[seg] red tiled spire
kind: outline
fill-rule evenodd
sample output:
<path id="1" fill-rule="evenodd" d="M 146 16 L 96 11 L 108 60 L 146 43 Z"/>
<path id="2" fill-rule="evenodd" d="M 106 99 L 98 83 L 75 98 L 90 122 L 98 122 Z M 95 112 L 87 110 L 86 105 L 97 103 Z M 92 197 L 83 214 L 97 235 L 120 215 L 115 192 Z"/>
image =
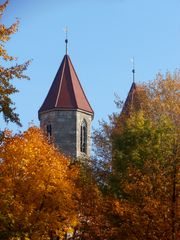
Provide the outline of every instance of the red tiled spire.
<path id="1" fill-rule="evenodd" d="M 134 105 L 134 99 L 135 101 L 134 97 L 137 93 L 137 87 L 135 83 L 133 82 L 129 91 L 128 95 L 126 99 L 123 107 L 122 112 L 126 112 L 130 110 Z"/>
<path id="2" fill-rule="evenodd" d="M 123 106 L 122 110 L 121 114 L 122 113 L 129 116 L 132 112 L 132 111 L 136 111 L 140 110 L 141 106 L 141 87 L 134 82 L 133 82 L 131 86 L 130 90 Z"/>
<path id="3" fill-rule="evenodd" d="M 81 85 L 77 75 L 71 61 L 69 56 L 65 55 L 53 82 L 46 98 L 40 109 L 39 108 L 39 113 L 50 110 L 54 109 L 71 110 L 76 110 L 78 109 L 89 113 L 93 115 L 94 113 L 89 103 Z"/>

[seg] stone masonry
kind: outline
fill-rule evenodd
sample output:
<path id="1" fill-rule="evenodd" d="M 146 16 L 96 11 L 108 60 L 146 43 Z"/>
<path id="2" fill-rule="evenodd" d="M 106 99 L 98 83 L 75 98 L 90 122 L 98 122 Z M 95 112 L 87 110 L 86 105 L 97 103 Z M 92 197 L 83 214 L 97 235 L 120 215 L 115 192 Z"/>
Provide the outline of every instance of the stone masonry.
<path id="1" fill-rule="evenodd" d="M 92 114 L 78 110 L 53 110 L 51 111 L 43 112 L 39 114 L 40 124 L 41 129 L 44 129 L 45 133 L 46 131 L 46 127 L 49 123 L 50 124 L 52 128 L 52 141 L 58 149 L 66 155 L 68 155 L 75 158 L 81 157 L 85 154 L 80 152 L 80 131 L 83 120 L 85 120 L 87 124 L 87 152 L 86 156 L 89 157 L 91 149 L 90 150 L 91 142 L 91 128 Z"/>

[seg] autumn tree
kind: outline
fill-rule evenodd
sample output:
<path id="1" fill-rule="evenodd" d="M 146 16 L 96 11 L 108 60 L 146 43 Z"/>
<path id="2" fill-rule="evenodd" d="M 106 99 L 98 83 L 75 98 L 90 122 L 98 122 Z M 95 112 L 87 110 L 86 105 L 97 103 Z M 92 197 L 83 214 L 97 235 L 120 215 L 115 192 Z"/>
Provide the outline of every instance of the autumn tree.
<path id="1" fill-rule="evenodd" d="M 77 163 L 80 169 L 76 183 L 77 188 L 79 189 L 78 202 L 78 223 L 74 228 L 71 240 L 79 240 L 77 239 L 86 240 L 95 240 L 93 239 L 99 240 L 108 239 L 109 234 L 110 230 L 109 227 L 110 225 L 105 217 L 106 212 L 108 208 L 108 199 L 105 198 L 100 190 L 95 178 L 93 168 L 93 162 L 89 159 L 81 159 L 81 161 Z"/>
<path id="2" fill-rule="evenodd" d="M 112 167 L 112 171 L 110 181 L 115 196 L 119 201 L 119 205 L 121 210 L 123 209 L 119 217 L 122 228 L 119 228 L 121 234 L 125 234 L 125 239 L 178 239 L 179 219 L 178 205 L 179 199 L 178 190 L 179 192 L 179 171 L 177 166 L 179 163 L 180 158 L 179 145 L 177 148 L 175 153 L 174 150 L 174 142 L 177 141 L 177 136 L 174 132 L 174 127 L 171 121 L 164 117 L 159 119 L 158 123 L 153 122 L 145 118 L 142 112 L 141 112 L 127 120 L 127 124 L 124 128 L 123 132 L 117 134 L 114 139 L 115 149 L 113 154 Z M 174 165 L 176 162 L 176 180 L 174 180 Z M 130 230 L 124 232 L 125 228 Z"/>
<path id="3" fill-rule="evenodd" d="M 163 74 L 158 74 L 156 79 L 152 82 L 141 86 L 145 95 L 139 105 L 140 109 L 132 109 L 126 117 L 121 115 L 112 119 L 110 126 L 103 124 L 100 131 L 96 131 L 95 140 L 102 138 L 104 143 L 111 145 L 112 151 L 109 163 L 110 169 L 108 176 L 104 184 L 110 193 L 114 195 L 114 200 L 112 205 L 113 213 L 109 216 L 112 220 L 112 228 L 116 230 L 113 239 L 117 239 L 117 236 L 121 236 L 121 239 L 170 239 L 174 240 L 179 238 L 179 186 L 179 170 L 180 154 L 179 150 L 180 130 L 179 126 L 180 114 L 180 80 L 179 71 L 173 74 L 167 73 L 164 79 Z M 97 152 L 102 153 L 102 149 L 105 145 L 101 145 L 100 142 L 96 142 Z M 107 174 L 106 165 L 105 166 L 101 174 Z"/>
<path id="4" fill-rule="evenodd" d="M 22 134 L 12 136 L 11 133 L 6 132 L 4 140 L 0 147 L 0 197 L 0 239 L 32 239 L 41 239 L 45 240 L 54 238 L 52 237 L 57 235 L 60 239 L 64 239 L 64 235 L 77 224 L 77 220 L 76 202 L 78 191 L 75 186 L 75 182 L 78 171 L 76 167 L 70 164 L 70 160 L 61 154 L 51 145 L 47 141 L 39 129 L 33 127 Z"/>
<path id="5" fill-rule="evenodd" d="M 9 27 L 6 27 L 4 24 L 0 23 L 0 56 L 1 60 L 0 69 L 0 114 L 1 112 L 6 123 L 10 121 L 16 123 L 16 124 L 21 125 L 19 117 L 15 110 L 16 110 L 15 105 L 12 99 L 12 95 L 18 92 L 18 89 L 12 84 L 12 80 L 15 79 L 20 79 L 22 78 L 29 79 L 25 74 L 24 76 L 24 72 L 27 68 L 30 62 L 28 61 L 22 64 L 18 64 L 17 62 L 17 58 L 9 55 L 6 50 L 5 47 L 5 43 L 10 40 L 12 34 L 16 33 L 18 29 L 19 21 L 17 21 Z M 5 9 L 6 9 L 8 2 L 8 0 L 5 3 L 0 5 L 0 20 L 1 20 Z M 13 65 L 11 67 L 7 67 L 7 66 L 8 61 L 9 65 Z M 4 65 L 1 64 L 4 62 Z M 12 64 L 9 63 L 12 62 Z"/>

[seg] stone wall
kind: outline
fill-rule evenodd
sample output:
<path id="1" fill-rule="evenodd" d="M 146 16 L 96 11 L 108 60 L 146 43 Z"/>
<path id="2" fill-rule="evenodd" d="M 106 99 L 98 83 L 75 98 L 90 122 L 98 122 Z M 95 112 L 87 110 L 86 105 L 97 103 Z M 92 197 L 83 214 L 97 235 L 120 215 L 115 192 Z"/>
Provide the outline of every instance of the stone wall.
<path id="1" fill-rule="evenodd" d="M 52 140 L 57 148 L 65 154 L 74 157 L 79 157 L 85 155 L 81 153 L 80 148 L 80 130 L 81 124 L 84 119 L 87 123 L 87 156 L 90 156 L 91 142 L 91 127 L 92 115 L 88 114 L 89 113 L 73 110 L 51 110 L 53 111 L 44 112 L 40 113 L 40 126 L 46 133 L 46 126 L 50 124 L 51 124 L 52 130 Z"/>

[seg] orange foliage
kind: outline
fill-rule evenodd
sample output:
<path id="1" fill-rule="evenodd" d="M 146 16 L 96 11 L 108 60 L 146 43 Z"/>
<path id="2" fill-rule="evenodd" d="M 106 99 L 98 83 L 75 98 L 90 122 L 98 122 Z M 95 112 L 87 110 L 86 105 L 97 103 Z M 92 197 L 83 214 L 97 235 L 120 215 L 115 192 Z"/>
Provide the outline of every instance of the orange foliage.
<path id="1" fill-rule="evenodd" d="M 49 239 L 50 235 L 55 234 L 59 236 L 64 235 L 68 228 L 76 224 L 77 219 L 76 212 L 76 203 L 74 200 L 74 196 L 78 193 L 75 187 L 74 181 L 78 172 L 74 167 L 70 167 L 70 160 L 61 154 L 48 143 L 41 133 L 39 129 L 35 128 L 31 128 L 23 134 L 20 134 L 12 137 L 9 131 L 0 147 L 0 157 L 1 161 L 0 168 L 0 207 L 1 211 L 0 216 L 0 239 L 7 235 L 11 240 L 11 237 L 23 237 L 27 236 L 31 239 Z"/>
<path id="2" fill-rule="evenodd" d="M 15 109 L 14 104 L 11 98 L 11 95 L 18 92 L 18 89 L 14 86 L 12 84 L 11 80 L 16 78 L 20 79 L 21 78 L 29 79 L 24 73 L 30 63 L 30 61 L 28 61 L 23 64 L 17 64 L 17 60 L 16 57 L 10 56 L 7 52 L 4 46 L 6 42 L 10 40 L 12 34 L 14 34 L 18 29 L 19 21 L 17 21 L 9 27 L 6 27 L 4 24 L 0 23 L 0 56 L 1 60 L 0 69 L 0 113 L 2 113 L 5 121 L 7 122 L 11 121 L 16 123 L 19 125 L 21 125 L 19 117 L 17 113 L 15 113 Z M 7 6 L 8 2 L 7 0 L 4 4 L 0 4 L 0 21 Z M 6 67 L 8 65 L 2 66 L 3 61 L 15 61 L 14 65 L 10 67 Z"/>

